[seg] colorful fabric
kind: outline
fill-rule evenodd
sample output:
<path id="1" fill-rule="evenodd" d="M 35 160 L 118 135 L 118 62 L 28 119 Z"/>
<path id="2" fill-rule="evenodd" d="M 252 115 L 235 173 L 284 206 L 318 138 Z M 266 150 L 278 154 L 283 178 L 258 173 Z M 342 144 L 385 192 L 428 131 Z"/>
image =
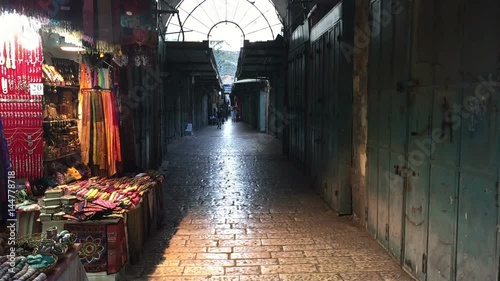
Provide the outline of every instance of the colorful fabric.
<path id="1" fill-rule="evenodd" d="M 86 272 L 92 273 L 105 272 L 112 274 L 119 272 L 127 261 L 127 250 L 125 230 L 124 219 L 117 221 L 111 221 L 106 224 L 102 222 L 98 223 L 88 223 L 66 224 L 64 228 L 72 233 L 77 234 L 77 243 L 80 243 L 79 256 Z"/>
<path id="2" fill-rule="evenodd" d="M 104 176 L 114 176 L 117 172 L 117 162 L 122 162 L 120 138 L 118 112 L 116 99 L 114 93 L 109 90 L 92 90 L 89 86 L 93 84 L 104 89 L 112 87 L 112 72 L 107 69 L 96 69 L 91 73 L 87 67 L 82 67 L 80 71 L 85 83 L 86 90 L 82 90 L 79 96 L 82 107 L 81 138 L 82 162 L 87 165 L 92 164 L 96 169 L 96 174 Z"/>
<path id="3" fill-rule="evenodd" d="M 108 153 L 106 145 L 107 140 L 106 136 L 108 132 L 106 132 L 105 127 L 105 118 L 104 113 L 102 96 L 103 92 L 99 91 L 94 91 L 90 94 L 92 95 L 93 115 L 93 143 L 92 147 L 93 153 L 93 164 L 99 166 L 99 170 L 107 170 L 108 167 L 106 159 Z"/>
<path id="4" fill-rule="evenodd" d="M 81 152 L 82 162 L 86 165 L 88 165 L 90 161 L 90 154 L 91 120 L 91 111 L 90 96 L 90 92 L 83 90 L 81 90 L 79 96 L 79 105 L 81 105 L 81 115 L 80 134 Z M 88 89 L 92 87 L 92 82 L 90 70 L 85 64 L 81 64 L 80 69 L 80 85 L 81 89 Z"/>
<path id="5" fill-rule="evenodd" d="M 94 273 L 99 272 L 107 271 L 108 269 L 107 253 L 108 249 L 107 240 L 107 226 L 104 224 L 66 224 L 65 229 L 77 236 L 77 243 L 80 243 L 79 257 L 86 271 Z"/>
<path id="6" fill-rule="evenodd" d="M 117 224 L 110 224 L 107 226 L 108 260 L 108 274 L 112 274 L 116 273 L 120 271 L 127 261 L 127 247 L 125 231 L 125 227 L 124 220 L 120 220 Z"/>

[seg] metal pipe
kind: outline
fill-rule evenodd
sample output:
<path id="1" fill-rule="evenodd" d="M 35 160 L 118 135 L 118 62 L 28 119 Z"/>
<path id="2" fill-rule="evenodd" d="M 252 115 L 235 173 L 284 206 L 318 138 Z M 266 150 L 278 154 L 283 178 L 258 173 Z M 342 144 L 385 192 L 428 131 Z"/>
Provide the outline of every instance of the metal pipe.
<path id="1" fill-rule="evenodd" d="M 182 23 L 180 17 L 179 13 L 177 13 L 177 17 L 179 22 L 180 30 L 181 28 L 182 38 L 183 43 L 185 40 L 185 36 Z"/>

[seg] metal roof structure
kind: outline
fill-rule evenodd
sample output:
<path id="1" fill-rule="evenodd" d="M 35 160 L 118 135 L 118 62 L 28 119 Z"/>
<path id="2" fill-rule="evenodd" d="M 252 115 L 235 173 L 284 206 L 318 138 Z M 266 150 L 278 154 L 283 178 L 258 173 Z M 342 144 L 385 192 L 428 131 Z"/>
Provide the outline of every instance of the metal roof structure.
<path id="1" fill-rule="evenodd" d="M 202 42 L 165 42 L 164 46 L 165 50 L 165 59 L 167 71 L 173 71 L 187 73 L 195 77 L 196 83 L 202 83 L 211 85 L 215 88 L 220 89 L 222 84 L 213 53 L 212 49 L 209 48 L 208 41 Z"/>
<path id="2" fill-rule="evenodd" d="M 274 40 L 276 41 L 258 42 L 251 42 L 245 41 L 243 48 L 241 50 L 238 62 L 238 68 L 236 76 L 239 80 L 251 78 L 268 78 L 272 76 L 272 74 L 276 72 L 277 68 L 284 63 L 286 63 L 287 55 L 286 47 L 281 40 Z"/>

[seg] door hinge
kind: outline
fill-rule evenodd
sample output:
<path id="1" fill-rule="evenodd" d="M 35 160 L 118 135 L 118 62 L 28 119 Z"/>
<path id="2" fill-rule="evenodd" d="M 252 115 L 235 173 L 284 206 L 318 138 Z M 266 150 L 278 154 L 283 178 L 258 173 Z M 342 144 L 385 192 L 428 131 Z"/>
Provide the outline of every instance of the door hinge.
<path id="1" fill-rule="evenodd" d="M 385 240 L 388 241 L 389 239 L 389 224 L 386 224 L 385 235 Z"/>
<path id="2" fill-rule="evenodd" d="M 425 274 L 427 274 L 427 255 L 424 253 L 422 256 L 422 272 Z"/>

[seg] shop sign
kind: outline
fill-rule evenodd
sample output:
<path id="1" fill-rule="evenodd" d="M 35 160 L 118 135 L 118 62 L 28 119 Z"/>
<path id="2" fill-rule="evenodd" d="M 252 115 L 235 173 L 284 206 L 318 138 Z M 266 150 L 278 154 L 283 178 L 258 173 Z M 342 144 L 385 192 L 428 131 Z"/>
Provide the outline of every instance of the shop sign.
<path id="1" fill-rule="evenodd" d="M 44 92 L 44 87 L 43 83 L 31 83 L 30 86 L 30 95 L 37 96 L 43 96 Z"/>
<path id="2" fill-rule="evenodd" d="M 224 92 L 227 93 L 231 93 L 232 91 L 232 85 L 225 85 L 223 86 L 224 88 Z"/>

